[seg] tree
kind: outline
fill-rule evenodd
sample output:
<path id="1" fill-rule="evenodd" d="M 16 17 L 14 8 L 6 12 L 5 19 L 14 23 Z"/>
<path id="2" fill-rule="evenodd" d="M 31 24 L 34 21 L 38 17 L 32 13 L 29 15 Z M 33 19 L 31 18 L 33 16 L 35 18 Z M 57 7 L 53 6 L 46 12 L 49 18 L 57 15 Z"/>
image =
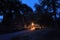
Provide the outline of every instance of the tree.
<path id="1" fill-rule="evenodd" d="M 27 25 L 31 22 L 32 18 L 33 20 L 32 15 L 34 14 L 32 8 L 31 8 L 25 4 L 23 4 L 21 8 L 24 18 L 24 24 L 28 24 Z"/>
<path id="2" fill-rule="evenodd" d="M 56 13 L 57 10 L 55 9 L 60 8 L 59 4 L 60 6 L 59 0 L 43 0 L 42 5 L 48 6 L 47 7 L 49 12 L 50 9 L 50 14 L 52 10 L 53 12 L 52 16 L 53 15 L 54 15 L 56 20 L 56 16 L 57 12 Z"/>
<path id="3" fill-rule="evenodd" d="M 54 26 L 52 25 L 57 26 L 54 24 L 58 24 L 56 23 L 57 17 L 56 18 L 57 12 L 57 8 L 59 8 L 60 6 L 58 5 L 60 5 L 58 1 L 60 0 L 43 0 L 40 5 L 36 5 L 35 8 L 36 6 L 36 14 L 39 15 L 40 19 L 39 20 L 41 24 L 44 23 L 42 24 L 47 24 L 46 27 L 47 25 Z M 53 17 L 54 15 L 54 19 Z M 41 20 L 41 18 L 42 18 L 42 19 Z"/>
<path id="4" fill-rule="evenodd" d="M 1 3 L 0 8 L 0 9 L 2 13 L 1 13 L 3 16 L 3 20 L 1 24 L 1 28 L 4 28 L 2 29 L 4 30 L 1 29 L 1 31 L 6 32 L 11 32 L 15 31 L 22 30 L 24 29 L 24 25 L 25 21 L 27 23 L 31 21 L 32 17 L 31 16 L 33 15 L 33 11 L 30 7 L 25 4 L 22 4 L 21 1 L 17 0 L 0 0 L 0 5 Z M 28 21 L 26 21 L 26 20 L 27 20 Z M 6 30 L 5 31 L 5 29 L 6 29 Z"/>

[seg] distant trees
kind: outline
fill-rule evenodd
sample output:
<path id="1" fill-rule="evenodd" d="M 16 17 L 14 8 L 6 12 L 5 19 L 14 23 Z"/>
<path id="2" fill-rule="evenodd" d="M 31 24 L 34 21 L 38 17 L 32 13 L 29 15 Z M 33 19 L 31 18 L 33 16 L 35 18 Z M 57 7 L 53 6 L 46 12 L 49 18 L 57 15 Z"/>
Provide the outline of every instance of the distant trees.
<path id="1" fill-rule="evenodd" d="M 21 17 L 20 17 L 20 19 L 18 18 L 20 16 L 22 15 L 19 12 L 21 12 L 19 11 L 19 5 L 20 5 L 20 2 L 15 0 L 13 2 L 12 0 L 0 0 L 0 3 L 1 5 L 0 5 L 0 11 L 2 11 L 2 15 L 3 15 L 3 20 L 1 24 L 1 28 L 2 28 L 2 30 L 1 31 L 3 30 L 3 31 L 8 32 L 12 31 L 12 30 L 16 30 L 16 29 L 14 29 L 15 27 L 13 26 L 14 25 L 16 26 L 15 22 L 18 23 L 18 19 L 20 20 L 21 19 L 22 20 Z M 15 20 L 16 19 L 16 17 L 18 18 L 17 20 Z M 16 21 L 13 23 L 13 21 Z M 5 29 L 3 29 L 4 27 Z M 13 15 L 15 15 L 13 16 Z M 18 17 L 17 17 L 18 16 Z M 15 17 L 15 18 L 14 17 Z M 12 24 L 13 23 L 13 24 Z"/>
<path id="2" fill-rule="evenodd" d="M 44 26 L 54 26 L 60 25 L 60 18 L 57 19 L 56 15 L 59 14 L 60 16 L 60 13 L 57 13 L 57 8 L 60 8 L 59 4 L 60 6 L 60 3 L 58 1 L 60 0 L 44 0 L 40 3 L 42 4 L 37 5 L 39 4 L 35 4 L 35 8 L 36 8 L 35 12 L 33 12 L 32 8 L 31 8 L 25 4 L 22 4 L 21 1 L 17 0 L 0 0 L 0 5 L 1 3 L 0 8 L 0 15 L 3 15 L 3 19 L 1 25 L 0 23 L 1 29 L 0 30 L 4 31 L 7 32 L 5 31 L 10 31 L 14 30 L 12 31 L 23 30 L 24 28 L 25 23 L 26 24 L 29 25 L 33 20 L 36 24 L 37 23 Z M 55 25 L 55 24 L 56 24 L 57 25 Z M 4 30 L 2 30 L 2 29 L 3 29 Z"/>
<path id="3" fill-rule="evenodd" d="M 56 22 L 57 18 L 56 16 L 57 14 L 57 8 L 60 8 L 59 4 L 60 6 L 60 3 L 58 1 L 60 0 L 44 0 L 40 3 L 42 4 L 36 5 L 35 4 L 36 10 L 36 14 L 40 16 L 38 17 L 40 17 L 38 22 L 41 23 L 42 24 L 43 22 L 43 26 L 44 25 L 48 26 L 46 25 L 53 26 L 53 25 L 56 26 L 55 24 L 58 24 L 56 23 L 57 21 Z M 41 20 L 41 18 L 42 18 L 42 19 Z M 40 21 L 41 22 L 39 22 L 39 21 Z"/>
<path id="4" fill-rule="evenodd" d="M 59 4 L 60 6 L 59 0 L 45 0 L 41 3 L 44 5 L 45 4 L 46 7 L 47 5 L 48 11 L 50 11 L 51 14 L 51 10 L 56 19 L 57 9 L 58 8 L 60 8 Z M 46 3 L 44 3 L 44 2 L 45 2 Z"/>
<path id="5" fill-rule="evenodd" d="M 3 20 L 0 26 L 1 26 L 1 32 L 11 32 L 21 30 L 25 29 L 24 28 L 24 24 L 28 23 L 27 24 L 31 21 L 31 16 L 33 15 L 33 11 L 30 7 L 25 4 L 23 4 L 18 0 L 0 0 L 0 5 L 1 3 L 0 8 L 1 13 L 0 14 L 4 15 L 3 16 Z"/>
<path id="6" fill-rule="evenodd" d="M 32 8 L 31 8 L 25 4 L 23 4 L 21 9 L 24 17 L 24 24 L 29 24 L 31 20 L 32 19 L 34 18 L 32 18 L 33 12 Z"/>

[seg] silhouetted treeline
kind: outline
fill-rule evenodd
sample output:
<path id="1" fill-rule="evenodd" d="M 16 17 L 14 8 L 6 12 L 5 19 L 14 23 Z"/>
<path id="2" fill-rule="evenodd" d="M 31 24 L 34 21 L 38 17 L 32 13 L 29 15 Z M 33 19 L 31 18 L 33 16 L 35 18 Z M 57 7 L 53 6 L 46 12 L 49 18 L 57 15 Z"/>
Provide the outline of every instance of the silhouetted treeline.
<path id="1" fill-rule="evenodd" d="M 59 0 L 43 0 L 40 5 L 37 4 L 35 5 L 36 9 L 36 14 L 39 15 L 39 21 L 38 22 L 45 26 L 49 27 L 49 26 L 54 28 L 55 27 L 60 27 L 57 25 L 60 25 L 60 21 L 58 23 L 58 20 L 60 20 L 60 17 L 58 10 L 57 12 L 58 8 L 60 8 L 59 4 L 60 6 Z M 58 17 L 57 18 L 57 16 L 58 16 Z"/>
<path id="2" fill-rule="evenodd" d="M 5 32 L 11 32 L 15 31 L 24 30 L 24 24 L 28 24 L 30 21 L 31 17 L 33 13 L 33 11 L 30 7 L 25 4 L 23 4 L 18 0 L 0 0 L 0 5 L 1 3 L 0 8 L 1 13 L 0 14 L 3 15 L 3 19 L 1 23 L 0 24 L 0 33 Z"/>
<path id="3" fill-rule="evenodd" d="M 0 33 L 5 32 L 10 32 L 17 31 L 24 30 L 24 26 L 26 23 L 27 27 L 31 22 L 34 22 L 40 25 L 41 26 L 49 27 L 53 28 L 51 27 L 55 28 L 53 27 L 59 27 L 60 25 L 60 13 L 58 13 L 57 8 L 60 8 L 59 4 L 60 5 L 60 3 L 57 1 L 59 0 L 44 0 L 40 3 L 42 4 L 35 4 L 36 11 L 35 9 L 35 11 L 31 10 L 33 9 L 31 8 L 27 5 L 26 4 L 22 4 L 21 1 L 17 0 L 0 0 L 0 5 L 1 3 L 0 8 L 0 15 L 3 15 L 3 19 L 1 23 L 0 24 Z M 59 14 L 58 17 L 59 15 L 58 19 L 56 15 Z"/>

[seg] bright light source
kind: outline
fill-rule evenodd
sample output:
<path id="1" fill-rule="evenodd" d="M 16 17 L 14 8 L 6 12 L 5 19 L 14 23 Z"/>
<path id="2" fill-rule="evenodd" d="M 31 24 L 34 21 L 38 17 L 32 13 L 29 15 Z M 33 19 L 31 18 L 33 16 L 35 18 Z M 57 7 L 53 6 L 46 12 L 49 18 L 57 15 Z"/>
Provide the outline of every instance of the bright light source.
<path id="1" fill-rule="evenodd" d="M 33 27 L 30 29 L 32 31 L 36 29 L 37 28 Z"/>
<path id="2" fill-rule="evenodd" d="M 35 24 L 32 22 L 30 26 L 30 30 L 32 31 L 36 29 Z"/>
<path id="3" fill-rule="evenodd" d="M 33 26 L 34 25 L 33 21 L 31 25 Z"/>
<path id="4" fill-rule="evenodd" d="M 39 25 L 40 24 L 35 24 L 33 21 L 31 24 L 27 26 L 25 24 L 25 28 L 28 30 L 33 31 L 37 29 L 39 30 L 40 29 L 46 28 Z"/>

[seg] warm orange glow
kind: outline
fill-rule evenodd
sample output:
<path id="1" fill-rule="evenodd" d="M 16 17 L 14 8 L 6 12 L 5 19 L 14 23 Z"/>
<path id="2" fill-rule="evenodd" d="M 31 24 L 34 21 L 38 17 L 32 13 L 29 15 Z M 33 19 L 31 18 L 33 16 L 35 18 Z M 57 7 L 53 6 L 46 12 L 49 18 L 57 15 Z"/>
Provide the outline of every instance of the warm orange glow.
<path id="1" fill-rule="evenodd" d="M 36 29 L 37 28 L 33 27 L 30 29 L 32 31 Z"/>
<path id="2" fill-rule="evenodd" d="M 33 21 L 31 25 L 33 26 L 34 25 Z"/>
<path id="3" fill-rule="evenodd" d="M 41 29 L 45 27 L 40 26 L 39 24 L 35 24 L 33 21 L 31 24 L 27 26 L 25 24 L 25 28 L 28 30 L 33 31 L 37 29 Z"/>
<path id="4" fill-rule="evenodd" d="M 35 30 L 36 28 L 34 23 L 32 21 L 30 28 L 31 31 Z"/>

